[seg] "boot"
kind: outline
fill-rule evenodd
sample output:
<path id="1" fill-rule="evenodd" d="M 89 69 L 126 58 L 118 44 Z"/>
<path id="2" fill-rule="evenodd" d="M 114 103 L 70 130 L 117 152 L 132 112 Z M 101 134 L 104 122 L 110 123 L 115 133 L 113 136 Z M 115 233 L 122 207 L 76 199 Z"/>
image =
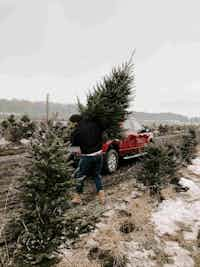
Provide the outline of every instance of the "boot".
<path id="1" fill-rule="evenodd" d="M 100 190 L 98 193 L 99 201 L 101 205 L 104 205 L 105 203 L 105 194 L 104 190 Z"/>
<path id="2" fill-rule="evenodd" d="M 77 204 L 77 205 L 81 204 L 81 198 L 79 194 L 77 193 L 75 193 L 73 198 L 71 202 L 73 203 L 71 204 Z"/>

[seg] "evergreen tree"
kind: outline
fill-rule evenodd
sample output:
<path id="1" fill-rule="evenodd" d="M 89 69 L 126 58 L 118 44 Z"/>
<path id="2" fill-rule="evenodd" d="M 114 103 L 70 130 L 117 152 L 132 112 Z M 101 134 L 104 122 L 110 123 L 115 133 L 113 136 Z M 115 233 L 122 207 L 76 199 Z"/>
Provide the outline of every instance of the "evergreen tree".
<path id="1" fill-rule="evenodd" d="M 22 117 L 18 123 L 18 127 L 22 129 L 22 136 L 20 137 L 28 139 L 29 138 L 33 136 L 34 132 L 35 132 L 37 127 L 35 122 L 31 121 L 28 116 L 26 116 L 26 115 Z"/>
<path id="2" fill-rule="evenodd" d="M 158 130 L 160 134 L 160 135 L 164 135 L 168 134 L 169 130 L 169 126 L 165 124 L 166 125 L 160 124 L 158 128 Z"/>
<path id="3" fill-rule="evenodd" d="M 30 119 L 27 115 L 22 116 L 22 118 L 21 119 L 17 119 L 14 115 L 10 115 L 6 120 L 2 121 L 1 125 L 1 129 L 2 127 L 4 137 L 9 141 L 14 142 L 18 142 L 23 138 L 29 138 L 32 136 L 36 129 L 36 124 L 32 121 Z"/>
<path id="4" fill-rule="evenodd" d="M 187 163 L 191 163 L 191 161 L 194 155 L 195 155 L 197 143 L 197 139 L 195 130 L 191 127 L 188 130 L 187 134 L 184 135 L 183 138 L 182 142 L 181 147 L 182 160 Z"/>
<path id="5" fill-rule="evenodd" d="M 128 114 L 129 114 L 128 109 L 130 101 L 134 98 L 134 83 L 135 79 L 134 70 L 134 66 L 130 59 L 130 61 L 126 63 L 121 66 L 117 67 L 112 70 L 111 74 L 104 77 L 102 82 L 98 83 L 93 89 L 94 90 L 87 95 L 87 104 L 85 108 L 78 99 L 79 110 L 83 117 L 96 121 L 107 134 L 109 138 L 120 138 L 122 133 L 122 129 L 120 127 L 120 122 L 122 122 L 126 119 Z"/>
<path id="6" fill-rule="evenodd" d="M 147 152 L 147 154 L 143 160 L 143 163 L 140 170 L 138 175 L 139 179 L 140 180 L 147 186 L 149 186 L 151 193 L 158 193 L 160 189 L 164 184 L 165 183 L 169 182 L 176 174 L 177 169 L 180 163 L 179 158 L 178 160 L 179 155 L 178 150 L 176 147 L 171 144 L 159 145 L 154 144 L 150 145 L 145 148 L 145 152 Z"/>
<path id="7" fill-rule="evenodd" d="M 30 117 L 29 119 L 28 115 L 23 115 L 20 120 L 25 123 L 28 122 L 30 122 Z"/>
<path id="8" fill-rule="evenodd" d="M 11 125 L 14 124 L 15 124 L 16 120 L 15 116 L 16 115 L 12 114 L 8 117 L 8 121 Z"/>
<path id="9" fill-rule="evenodd" d="M 72 170 L 67 151 L 67 146 L 55 133 L 51 125 L 41 132 L 37 132 L 36 137 L 33 141 L 31 146 L 30 169 L 27 176 L 23 182 L 23 188 L 21 198 L 23 205 L 23 212 L 20 219 L 22 230 L 18 237 L 18 244 L 15 253 L 14 266 L 31 266 L 35 264 L 38 266 L 48 266 L 47 264 L 52 257 L 53 251 L 60 245 L 64 227 L 64 221 L 63 216 L 65 211 L 69 205 L 68 201 L 69 189 L 71 186 L 71 176 Z M 42 265 L 47 261 L 46 265 Z"/>
<path id="10" fill-rule="evenodd" d="M 7 125 L 3 130 L 4 135 L 7 140 L 9 141 L 18 143 L 22 138 L 23 136 L 23 130 L 17 119 L 14 115 L 10 115 L 3 123 L 2 126 L 5 126 L 7 123 Z"/>

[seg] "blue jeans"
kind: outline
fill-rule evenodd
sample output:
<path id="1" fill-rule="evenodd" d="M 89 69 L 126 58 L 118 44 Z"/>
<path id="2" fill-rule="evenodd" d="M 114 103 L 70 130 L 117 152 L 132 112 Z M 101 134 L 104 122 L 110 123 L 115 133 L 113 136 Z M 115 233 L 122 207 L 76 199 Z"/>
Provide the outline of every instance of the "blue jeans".
<path id="1" fill-rule="evenodd" d="M 92 176 L 94 179 L 96 187 L 97 192 L 98 192 L 103 189 L 101 176 L 101 172 L 103 163 L 103 157 L 100 153 L 100 155 L 92 156 L 81 156 L 80 160 L 79 161 L 78 167 L 75 174 L 76 184 L 76 192 L 79 193 L 83 193 L 84 181 L 84 179 L 88 176 Z"/>

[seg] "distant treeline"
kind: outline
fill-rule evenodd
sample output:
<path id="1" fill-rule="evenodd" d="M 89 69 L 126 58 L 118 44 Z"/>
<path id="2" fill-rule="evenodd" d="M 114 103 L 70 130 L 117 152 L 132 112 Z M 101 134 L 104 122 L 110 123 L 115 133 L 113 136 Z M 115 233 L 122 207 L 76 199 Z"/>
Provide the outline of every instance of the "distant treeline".
<path id="1" fill-rule="evenodd" d="M 9 114 L 13 114 L 21 116 L 21 115 L 25 114 L 29 116 L 30 118 L 35 119 L 41 119 L 45 117 L 46 115 L 46 103 L 44 102 L 33 102 L 25 100 L 17 100 L 15 99 L 11 100 L 7 100 L 3 99 L 1 100 L 0 101 L 0 118 L 5 117 Z M 75 112 L 77 112 L 77 110 L 76 106 L 72 104 L 67 104 L 51 103 L 49 104 L 50 116 L 55 116 L 55 114 L 58 114 L 60 119 L 66 119 L 70 116 L 69 115 Z"/>
<path id="2" fill-rule="evenodd" d="M 15 114 L 20 116 L 26 114 L 32 119 L 43 119 L 46 115 L 46 102 L 33 102 L 25 100 L 15 100 L 17 99 L 10 100 L 0 99 L 0 118 L 5 117 L 9 114 Z M 178 114 L 170 113 L 155 113 L 137 112 L 132 113 L 136 119 L 142 123 L 154 123 L 152 122 L 159 123 L 188 123 L 193 122 L 200 123 L 200 117 L 190 118 L 190 119 L 186 116 Z M 50 103 L 50 116 L 54 116 L 58 113 L 59 119 L 66 119 L 72 114 L 77 112 L 77 106 L 73 104 Z"/>
<path id="3" fill-rule="evenodd" d="M 160 122 L 158 121 L 167 122 L 176 122 L 187 123 L 191 120 L 186 116 L 182 115 L 173 113 L 151 113 L 139 112 L 135 112 L 135 114 L 136 118 L 140 121 L 151 121 Z"/>

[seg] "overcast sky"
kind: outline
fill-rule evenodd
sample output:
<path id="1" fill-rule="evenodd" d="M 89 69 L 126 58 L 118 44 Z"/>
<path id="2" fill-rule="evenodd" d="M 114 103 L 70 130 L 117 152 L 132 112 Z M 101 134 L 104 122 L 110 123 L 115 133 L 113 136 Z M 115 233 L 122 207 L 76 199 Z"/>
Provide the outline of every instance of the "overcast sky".
<path id="1" fill-rule="evenodd" d="M 51 96 L 51 101 L 66 103 L 75 103 L 77 95 L 84 101 L 87 91 L 117 64 L 121 63 L 129 57 L 133 48 L 136 48 L 135 60 L 136 68 L 136 97 L 133 110 L 152 112 L 174 112 L 191 116 L 200 116 L 200 0 L 194 0 L 49 0 L 0 0 L 0 98 L 13 98 L 33 100 L 44 100 L 47 91 Z"/>

